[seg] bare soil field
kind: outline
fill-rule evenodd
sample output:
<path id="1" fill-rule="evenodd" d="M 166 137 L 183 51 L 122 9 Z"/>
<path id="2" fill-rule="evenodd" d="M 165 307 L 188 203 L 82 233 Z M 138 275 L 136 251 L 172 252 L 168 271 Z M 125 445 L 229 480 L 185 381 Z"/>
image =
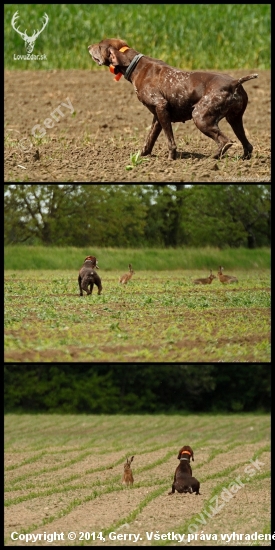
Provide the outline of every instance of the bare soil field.
<path id="1" fill-rule="evenodd" d="M 125 79 L 115 82 L 106 67 L 96 71 L 77 70 L 23 71 L 5 71 L 5 181 L 48 182 L 175 182 L 179 181 L 208 182 L 265 182 L 270 180 L 270 71 L 241 69 L 230 71 L 231 76 L 239 77 L 257 72 L 260 78 L 243 84 L 250 98 L 244 117 L 244 124 L 249 140 L 254 146 L 253 158 L 247 161 L 241 160 L 242 147 L 227 122 L 222 120 L 219 127 L 235 142 L 221 162 L 213 159 L 217 144 L 198 130 L 192 121 L 172 125 L 178 149 L 177 161 L 168 161 L 166 137 L 161 134 L 150 156 L 135 166 L 130 161 L 130 155 L 141 149 L 152 120 L 152 114 L 137 100 L 133 87 Z M 45 134 L 37 141 L 29 139 L 34 125 L 40 126 L 35 133 L 36 137 Z M 133 169 L 127 170 L 126 165 L 132 165 Z"/>
<path id="2" fill-rule="evenodd" d="M 5 545 L 40 546 L 94 545 L 99 546 L 148 546 L 155 545 L 230 546 L 271 545 L 269 540 L 245 538 L 270 533 L 270 419 L 268 415 L 239 414 L 229 415 L 182 415 L 111 416 L 101 415 L 7 415 L 5 419 Z M 200 494 L 169 494 L 177 462 L 178 450 L 185 444 L 191 445 L 194 451 L 193 474 L 201 483 Z M 124 463 L 134 454 L 132 466 L 135 483 L 127 488 L 121 483 Z M 232 537 L 234 532 L 243 538 L 223 541 L 221 535 Z M 26 540 L 26 534 L 41 538 Z"/>

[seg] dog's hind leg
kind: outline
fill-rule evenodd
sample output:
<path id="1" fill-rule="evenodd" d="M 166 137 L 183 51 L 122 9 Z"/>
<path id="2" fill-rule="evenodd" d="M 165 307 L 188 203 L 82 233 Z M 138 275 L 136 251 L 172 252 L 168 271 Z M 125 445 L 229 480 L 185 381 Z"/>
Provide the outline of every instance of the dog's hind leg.
<path id="1" fill-rule="evenodd" d="M 86 291 L 88 296 L 89 295 L 92 293 L 93 283 L 91 290 L 89 290 L 90 280 L 87 276 L 84 276 L 82 279 L 81 286 L 82 290 Z M 81 295 L 83 295 L 82 293 Z"/>
<path id="2" fill-rule="evenodd" d="M 91 282 L 89 286 L 90 286 L 90 293 L 88 294 L 92 294 L 93 290 L 94 283 Z"/>
<path id="3" fill-rule="evenodd" d="M 83 296 L 83 293 L 81 285 L 81 279 L 82 281 L 80 274 L 78 277 L 78 281 L 80 292 L 80 296 Z"/>
<path id="4" fill-rule="evenodd" d="M 214 140 L 218 147 L 218 151 L 214 156 L 215 159 L 221 158 L 224 153 L 234 144 L 220 129 L 218 125 L 219 121 L 224 118 L 228 110 L 224 105 L 229 93 L 225 91 L 219 95 L 219 99 L 215 98 L 215 107 L 213 107 L 213 98 L 203 97 L 196 105 L 192 113 L 192 117 L 198 129 L 207 136 Z"/>
<path id="5" fill-rule="evenodd" d="M 230 125 L 234 132 L 237 137 L 242 144 L 244 152 L 242 158 L 243 160 L 250 159 L 252 154 L 253 148 L 252 144 L 249 142 L 246 136 L 243 125 L 242 117 L 242 113 L 240 113 L 236 116 L 230 115 L 226 116 L 226 119 Z"/>
<path id="6" fill-rule="evenodd" d="M 168 493 L 168 495 L 174 494 L 175 492 L 175 487 L 173 483 L 171 492 Z"/>
<path id="7" fill-rule="evenodd" d="M 205 116 L 204 114 L 202 117 L 201 113 L 196 113 L 194 109 L 193 115 L 193 119 L 195 123 L 199 130 L 207 136 L 213 139 L 216 143 L 218 147 L 218 151 L 214 156 L 215 159 L 219 159 L 234 143 L 224 134 L 221 131 L 216 120 L 216 117 Z"/>

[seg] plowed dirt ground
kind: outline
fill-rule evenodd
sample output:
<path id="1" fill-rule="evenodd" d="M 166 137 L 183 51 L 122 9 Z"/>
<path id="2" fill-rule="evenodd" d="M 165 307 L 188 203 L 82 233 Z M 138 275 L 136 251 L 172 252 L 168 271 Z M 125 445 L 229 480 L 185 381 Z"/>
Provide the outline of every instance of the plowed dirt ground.
<path id="1" fill-rule="evenodd" d="M 130 164 L 130 155 L 141 149 L 152 120 L 152 114 L 137 100 L 133 87 L 123 78 L 118 82 L 114 82 L 113 77 L 105 67 L 98 71 L 76 70 L 24 71 L 5 71 L 5 181 L 42 182 L 170 182 L 180 181 L 207 182 L 253 182 L 270 181 L 270 72 L 244 69 L 229 72 L 233 76 L 238 77 L 257 72 L 260 78 L 243 84 L 250 98 L 244 117 L 244 125 L 249 139 L 255 148 L 252 160 L 241 161 L 242 147 L 225 119 L 220 122 L 220 129 L 236 142 L 222 161 L 212 159 L 216 149 L 215 143 L 199 131 L 192 121 L 172 125 L 178 149 L 177 161 L 168 161 L 166 138 L 162 132 L 151 154 L 130 170 L 125 167 Z M 30 138 L 32 129 L 36 125 L 44 126 L 45 134 L 38 142 Z M 64 107 L 61 103 L 71 104 L 74 108 Z M 46 127 L 44 122 L 48 118 L 50 127 Z"/>
<path id="2" fill-rule="evenodd" d="M 264 534 L 270 533 L 270 420 L 268 415 L 239 414 L 235 415 L 103 415 L 24 415 L 6 415 L 5 423 L 5 546 L 12 546 L 164 546 L 270 546 L 270 540 L 264 540 Z M 200 495 L 176 493 L 169 495 L 175 470 L 179 463 L 177 459 L 178 451 L 185 444 L 191 445 L 194 451 L 193 474 L 201 483 Z M 134 457 L 132 465 L 134 480 L 133 487 L 126 487 L 121 482 L 126 455 Z M 231 537 L 227 542 L 221 540 L 221 534 Z M 189 534 L 196 534 L 198 538 L 188 538 Z M 26 533 L 35 538 L 26 540 Z"/>

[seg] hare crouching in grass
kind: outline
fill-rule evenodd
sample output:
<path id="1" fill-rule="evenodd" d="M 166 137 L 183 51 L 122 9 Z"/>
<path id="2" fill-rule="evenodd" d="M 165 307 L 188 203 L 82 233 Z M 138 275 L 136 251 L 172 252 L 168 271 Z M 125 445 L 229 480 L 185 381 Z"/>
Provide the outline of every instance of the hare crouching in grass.
<path id="1" fill-rule="evenodd" d="M 212 274 L 212 270 L 210 270 L 210 274 L 209 277 L 205 278 L 203 278 L 197 279 L 192 282 L 195 284 L 211 284 L 213 279 L 217 277 Z"/>
<path id="2" fill-rule="evenodd" d="M 128 487 L 129 483 L 131 485 L 133 485 L 134 480 L 132 471 L 130 465 L 134 458 L 134 456 L 132 456 L 130 460 L 127 457 L 127 461 L 124 465 L 124 473 L 122 479 L 122 483 L 125 483 Z"/>
<path id="3" fill-rule="evenodd" d="M 224 275 L 223 272 L 224 269 L 221 265 L 219 268 L 218 275 L 220 282 L 225 283 L 231 283 L 235 282 L 238 283 L 238 279 L 234 276 L 232 276 Z"/>
<path id="4" fill-rule="evenodd" d="M 134 273 L 135 275 L 135 273 L 132 268 L 132 266 L 133 265 L 129 264 L 129 273 L 127 273 L 121 276 L 119 280 L 119 282 L 123 284 L 127 284 L 127 283 L 131 278 Z"/>

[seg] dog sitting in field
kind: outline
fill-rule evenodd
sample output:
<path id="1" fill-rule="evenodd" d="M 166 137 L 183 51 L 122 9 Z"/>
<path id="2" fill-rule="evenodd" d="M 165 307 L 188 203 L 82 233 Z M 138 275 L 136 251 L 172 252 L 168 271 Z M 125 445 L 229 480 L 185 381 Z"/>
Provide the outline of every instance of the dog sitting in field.
<path id="1" fill-rule="evenodd" d="M 194 452 L 190 446 L 183 446 L 179 451 L 177 458 L 180 460 L 180 464 L 177 467 L 174 476 L 174 480 L 172 485 L 172 489 L 169 495 L 174 493 L 176 489 L 180 493 L 190 493 L 194 492 L 199 495 L 200 482 L 196 478 L 192 477 L 192 469 L 190 463 L 190 457 L 194 462 Z"/>
<path id="2" fill-rule="evenodd" d="M 83 290 L 87 291 L 87 295 L 92 294 L 94 283 L 98 288 L 98 295 L 100 295 L 102 290 L 102 286 L 100 276 L 96 273 L 95 269 L 99 269 L 96 257 L 92 256 L 85 257 L 84 263 L 82 267 L 79 272 L 78 280 L 80 292 L 80 296 L 83 296 Z M 89 289 L 90 286 L 90 291 Z"/>

